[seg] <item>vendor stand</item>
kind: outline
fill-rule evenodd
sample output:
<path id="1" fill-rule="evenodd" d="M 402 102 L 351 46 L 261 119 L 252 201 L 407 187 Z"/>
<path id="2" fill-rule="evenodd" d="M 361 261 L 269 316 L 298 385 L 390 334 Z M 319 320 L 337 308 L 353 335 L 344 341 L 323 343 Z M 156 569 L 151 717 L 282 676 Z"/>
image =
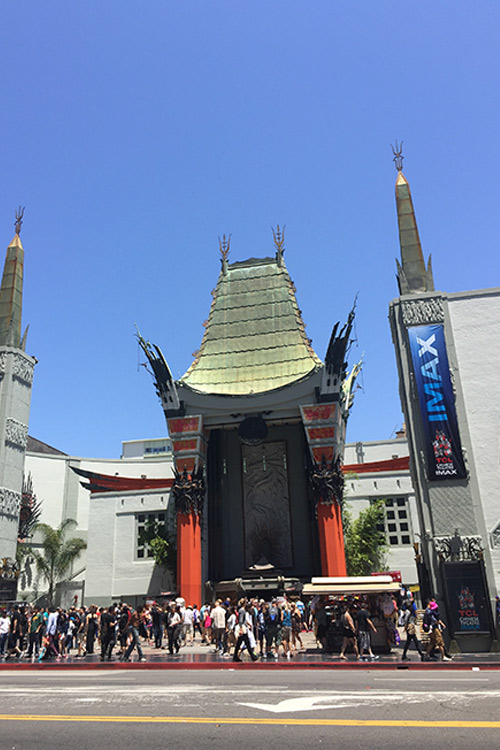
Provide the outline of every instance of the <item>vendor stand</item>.
<path id="1" fill-rule="evenodd" d="M 386 653 L 390 650 L 391 640 L 389 628 L 394 630 L 396 625 L 393 618 L 384 616 L 382 609 L 384 596 L 398 598 L 400 591 L 400 584 L 394 581 L 390 575 L 379 575 L 363 577 L 338 577 L 312 578 L 310 584 L 305 584 L 302 593 L 304 597 L 311 597 L 311 609 L 320 601 L 324 604 L 327 616 L 327 629 L 324 650 L 331 653 L 339 652 L 343 639 L 343 627 L 341 621 L 341 616 L 344 606 L 354 604 L 358 606 L 364 605 L 370 613 L 370 618 L 378 631 L 370 633 L 373 652 Z"/>

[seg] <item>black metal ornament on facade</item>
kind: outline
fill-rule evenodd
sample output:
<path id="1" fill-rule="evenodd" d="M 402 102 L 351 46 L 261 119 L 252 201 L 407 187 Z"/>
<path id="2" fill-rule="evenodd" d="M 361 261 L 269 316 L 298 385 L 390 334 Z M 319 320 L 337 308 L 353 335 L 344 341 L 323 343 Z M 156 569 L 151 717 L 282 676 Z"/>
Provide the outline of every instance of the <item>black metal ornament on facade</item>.
<path id="1" fill-rule="evenodd" d="M 310 470 L 309 479 L 315 506 L 321 503 L 331 506 L 335 501 L 341 506 L 343 497 L 344 479 L 339 457 L 330 463 L 326 461 L 324 454 L 321 463 L 314 461 Z"/>
<path id="2" fill-rule="evenodd" d="M 248 416 L 239 424 L 238 431 L 239 438 L 244 444 L 252 446 L 261 444 L 266 439 L 268 432 L 267 426 L 262 415 L 258 415 L 254 416 Z"/>
<path id="3" fill-rule="evenodd" d="M 185 466 L 183 471 L 179 472 L 174 469 L 175 477 L 171 490 L 177 511 L 186 514 L 193 512 L 197 515 L 201 515 L 205 496 L 205 483 L 203 469 L 202 467 L 198 468 L 190 475 Z"/>
<path id="4" fill-rule="evenodd" d="M 434 545 L 438 556 L 441 561 L 448 562 L 477 561 L 483 559 L 483 553 L 482 538 L 479 536 L 461 536 L 456 530 L 454 535 L 449 537 L 434 537 Z"/>

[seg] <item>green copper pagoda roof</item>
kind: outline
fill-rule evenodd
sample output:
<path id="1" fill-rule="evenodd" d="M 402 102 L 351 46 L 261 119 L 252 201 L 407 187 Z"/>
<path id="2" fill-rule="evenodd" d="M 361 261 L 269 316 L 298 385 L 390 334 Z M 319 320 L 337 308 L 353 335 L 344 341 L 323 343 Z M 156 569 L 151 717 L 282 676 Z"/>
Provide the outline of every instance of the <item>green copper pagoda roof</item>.
<path id="1" fill-rule="evenodd" d="M 209 394 L 242 396 L 263 393 L 284 387 L 302 379 L 323 367 L 323 363 L 316 355 L 307 336 L 295 296 L 295 290 L 281 255 L 277 253 L 276 258 L 251 259 L 230 264 L 224 259 L 201 346 L 192 365 L 179 382 L 196 391 Z"/>

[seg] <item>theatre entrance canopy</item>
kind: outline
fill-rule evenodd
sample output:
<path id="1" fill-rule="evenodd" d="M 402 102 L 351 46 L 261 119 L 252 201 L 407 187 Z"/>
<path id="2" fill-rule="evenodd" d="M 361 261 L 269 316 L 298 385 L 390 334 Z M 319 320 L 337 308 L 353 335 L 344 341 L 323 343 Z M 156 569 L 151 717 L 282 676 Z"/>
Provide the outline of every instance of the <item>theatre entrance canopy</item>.
<path id="1" fill-rule="evenodd" d="M 345 596 L 381 594 L 386 593 L 394 594 L 400 591 L 401 585 L 393 580 L 391 576 L 379 575 L 378 576 L 358 577 L 320 577 L 312 578 L 311 582 L 303 586 L 302 594 L 305 596 Z"/>
<path id="2" fill-rule="evenodd" d="M 324 361 L 313 351 L 296 298 L 296 291 L 284 261 L 284 235 L 278 228 L 274 235 L 275 255 L 229 263 L 229 241 L 220 241 L 221 269 L 214 292 L 202 342 L 188 371 L 175 381 L 161 349 L 138 334 L 139 342 L 148 360 L 167 421 L 177 474 L 172 490 L 178 511 L 178 587 L 188 601 L 202 597 L 202 583 L 239 578 L 254 565 L 272 565 L 278 574 L 309 580 L 313 574 L 345 575 L 340 508 L 343 481 L 341 467 L 347 418 L 352 402 L 352 389 L 360 364 L 348 372 L 346 360 L 355 310 L 350 312 L 344 326 L 335 323 Z"/>

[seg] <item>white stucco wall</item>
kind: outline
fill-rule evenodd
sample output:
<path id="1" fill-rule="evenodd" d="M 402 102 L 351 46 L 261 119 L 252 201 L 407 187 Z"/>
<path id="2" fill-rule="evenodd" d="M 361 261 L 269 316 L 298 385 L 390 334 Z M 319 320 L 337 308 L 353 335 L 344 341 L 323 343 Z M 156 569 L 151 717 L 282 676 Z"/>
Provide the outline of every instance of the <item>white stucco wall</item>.
<path id="1" fill-rule="evenodd" d="M 365 463 L 386 460 L 396 457 L 400 458 L 409 455 L 408 450 L 408 446 L 406 438 L 396 438 L 377 441 L 371 441 L 356 443 L 347 443 L 345 447 L 344 458 L 344 464 L 350 465 L 358 462 L 358 454 L 357 445 L 359 445 L 363 455 L 363 462 Z"/>
<path id="2" fill-rule="evenodd" d="M 98 473 L 128 477 L 169 478 L 173 477 L 172 459 L 168 458 L 149 458 L 138 461 L 134 459 L 105 459 L 70 457 L 62 455 L 35 453 L 26 453 L 25 473 L 31 472 L 34 491 L 39 500 L 43 500 L 41 521 L 56 527 L 65 517 L 71 517 L 78 521 L 78 529 L 86 532 L 88 528 L 90 492 L 80 485 L 87 480 L 73 473 L 71 466 Z"/>
<path id="3" fill-rule="evenodd" d="M 500 314 L 500 289 L 449 295 L 449 310 L 463 391 L 475 465 L 477 473 L 485 520 L 489 533 L 500 521 Z"/>
<path id="4" fill-rule="evenodd" d="M 89 537 L 90 492 L 80 484 L 86 480 L 72 472 L 71 466 L 98 473 L 128 477 L 169 478 L 173 476 L 172 462 L 171 458 L 124 459 L 103 459 L 74 457 L 56 454 L 30 452 L 26 454 L 25 473 L 31 472 L 34 492 L 42 504 L 41 522 L 57 527 L 65 518 L 74 518 L 77 522 L 77 527 L 71 530 L 67 535 L 80 537 L 86 540 L 89 546 L 94 542 Z M 100 540 L 108 534 L 111 528 L 115 534 L 115 522 L 110 520 L 110 512 L 114 519 L 116 509 L 115 505 L 100 504 L 96 507 L 102 515 L 102 523 L 99 517 L 94 525 L 96 537 Z M 86 568 L 89 552 L 87 548 L 80 556 L 73 566 L 73 573 Z M 123 547 L 117 544 L 118 559 L 114 561 L 113 566 L 119 565 Z M 31 591 L 31 587 L 19 592 L 20 596 L 29 598 Z M 123 538 L 124 523 L 117 528 Z M 43 580 L 38 588 L 41 593 L 44 589 Z M 36 545 L 38 538 L 36 533 L 32 541 Z M 88 583 L 88 571 L 82 574 Z M 158 499 L 158 508 L 162 507 Z M 106 553 L 103 545 L 102 554 Z"/>
<path id="5" fill-rule="evenodd" d="M 484 520 L 486 534 L 485 543 L 490 545 L 496 589 L 500 592 L 500 289 L 496 288 L 449 295 L 449 311 L 456 353 L 458 359 L 461 385 L 463 393 L 472 449 L 473 466 L 479 487 L 481 509 Z M 493 535 L 495 529 L 498 535 L 496 541 Z"/>
<path id="6" fill-rule="evenodd" d="M 170 495 L 168 490 L 152 490 L 143 492 L 101 493 L 92 496 L 90 506 L 85 597 L 85 604 L 94 603 L 101 606 L 120 599 L 133 604 L 141 603 L 144 595 L 158 596 L 161 591 L 171 590 L 173 583 L 171 576 L 155 567 L 153 559 L 136 559 L 137 524 L 136 519 L 138 514 L 167 511 Z"/>
<path id="7" fill-rule="evenodd" d="M 410 535 L 412 543 L 419 540 L 419 524 L 415 497 L 409 471 L 400 471 L 396 472 L 356 473 L 345 475 L 345 497 L 348 507 L 355 519 L 363 509 L 369 507 L 370 499 L 377 498 L 384 499 L 394 497 L 404 497 L 408 499 L 408 507 L 410 518 Z M 366 463 L 408 456 L 408 446 L 405 438 L 362 443 L 363 463 L 359 464 L 360 468 Z M 387 557 L 388 569 L 401 571 L 403 582 L 408 585 L 417 585 L 417 573 L 414 561 L 414 551 L 411 545 L 389 546 Z M 357 463 L 356 444 L 346 444 L 344 463 L 349 465 Z"/>

